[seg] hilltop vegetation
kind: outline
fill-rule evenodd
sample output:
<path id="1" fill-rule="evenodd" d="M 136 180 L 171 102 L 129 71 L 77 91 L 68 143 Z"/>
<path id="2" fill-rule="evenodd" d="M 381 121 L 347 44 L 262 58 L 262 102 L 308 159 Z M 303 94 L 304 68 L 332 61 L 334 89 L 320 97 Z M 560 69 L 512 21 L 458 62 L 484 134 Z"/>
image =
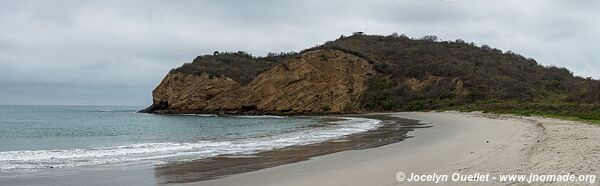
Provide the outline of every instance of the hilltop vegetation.
<path id="1" fill-rule="evenodd" d="M 250 82 L 261 73 L 286 60 L 314 50 L 337 50 L 366 59 L 377 72 L 367 80 L 367 88 L 358 101 L 363 111 L 441 110 L 445 109 L 478 110 L 530 114 L 543 114 L 574 117 L 587 120 L 600 120 L 600 83 L 596 80 L 574 76 L 572 72 L 564 68 L 541 65 L 534 60 L 509 51 L 504 52 L 486 45 L 479 46 L 461 40 L 451 41 L 438 41 L 434 35 L 417 39 L 395 34 L 387 36 L 365 35 L 359 32 L 354 35 L 327 42 L 322 45 L 307 49 L 299 53 L 286 53 L 264 57 L 254 57 L 242 52 L 200 56 L 191 63 L 173 70 L 172 73 L 206 73 L 213 75 L 229 77 L 243 84 Z"/>
<path id="2" fill-rule="evenodd" d="M 172 69 L 170 73 L 175 73 L 198 74 L 206 73 L 212 76 L 224 76 L 229 77 L 242 84 L 246 84 L 253 80 L 257 76 L 261 73 L 271 68 L 275 65 L 280 63 L 286 59 L 298 54 L 291 52 L 290 53 L 270 54 L 265 57 L 254 57 L 245 52 L 240 51 L 233 53 L 222 53 L 216 52 L 212 55 L 197 56 L 191 63 L 187 63 L 180 67 L 175 69 Z"/>

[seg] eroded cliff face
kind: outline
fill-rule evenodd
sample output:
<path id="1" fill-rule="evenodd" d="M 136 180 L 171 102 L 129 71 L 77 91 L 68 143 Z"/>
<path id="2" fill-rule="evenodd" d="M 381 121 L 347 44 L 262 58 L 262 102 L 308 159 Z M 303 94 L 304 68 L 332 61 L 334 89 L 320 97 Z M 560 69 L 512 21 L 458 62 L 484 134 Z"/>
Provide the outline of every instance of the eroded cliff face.
<path id="1" fill-rule="evenodd" d="M 365 82 L 369 76 L 375 73 L 372 66 L 364 59 L 350 54 L 335 50 L 318 50 L 304 53 L 297 58 L 290 59 L 262 73 L 247 85 L 243 85 L 228 77 L 218 76 L 211 77 L 205 73 L 201 75 L 178 73 L 168 74 L 153 92 L 153 104 L 146 112 L 163 113 L 208 113 L 231 112 L 242 113 L 246 112 L 255 113 L 336 113 L 355 112 L 359 111 L 359 98 L 366 88 Z"/>

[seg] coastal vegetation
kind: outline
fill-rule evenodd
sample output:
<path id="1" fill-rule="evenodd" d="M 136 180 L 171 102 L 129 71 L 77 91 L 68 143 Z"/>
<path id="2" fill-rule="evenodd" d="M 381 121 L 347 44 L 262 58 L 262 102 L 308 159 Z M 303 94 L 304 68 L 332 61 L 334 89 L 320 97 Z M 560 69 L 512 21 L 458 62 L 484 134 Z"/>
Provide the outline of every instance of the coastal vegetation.
<path id="1" fill-rule="evenodd" d="M 247 53 L 242 51 L 228 53 L 230 52 L 216 52 L 212 55 L 197 56 L 191 63 L 187 63 L 178 68 L 172 69 L 170 73 L 175 73 L 198 74 L 206 73 L 212 76 L 225 76 L 231 78 L 240 83 L 244 84 L 248 83 L 261 73 L 288 58 L 298 54 L 294 52 L 276 54 L 270 53 L 265 57 L 254 57 Z"/>
<path id="2" fill-rule="evenodd" d="M 214 54 L 196 57 L 193 62 L 172 70 L 171 73 L 184 73 L 197 74 L 206 73 L 212 76 L 225 76 L 246 85 L 263 72 L 279 64 L 286 65 L 285 61 L 298 58 L 306 52 L 321 50 L 336 50 L 365 59 L 377 71 L 366 80 L 366 89 L 356 101 L 362 111 L 406 111 L 455 109 L 456 110 L 479 110 L 492 112 L 531 115 L 544 115 L 590 121 L 600 121 L 600 81 L 594 79 L 575 76 L 566 68 L 542 65 L 535 60 L 510 51 L 504 51 L 485 45 L 478 45 L 458 39 L 453 41 L 441 41 L 435 36 L 425 36 L 421 38 L 410 38 L 404 35 L 393 34 L 387 36 L 371 35 L 358 32 L 350 36 L 342 36 L 335 40 L 295 53 L 270 54 L 264 57 L 255 57 L 243 52 Z M 322 61 L 328 61 L 324 55 Z"/>

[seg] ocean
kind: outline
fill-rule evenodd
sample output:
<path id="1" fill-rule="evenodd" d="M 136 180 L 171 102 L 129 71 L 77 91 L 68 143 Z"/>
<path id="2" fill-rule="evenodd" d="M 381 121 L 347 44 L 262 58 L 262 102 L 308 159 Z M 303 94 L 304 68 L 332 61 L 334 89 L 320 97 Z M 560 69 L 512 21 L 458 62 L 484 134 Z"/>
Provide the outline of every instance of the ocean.
<path id="1" fill-rule="evenodd" d="M 352 117 L 297 117 L 275 116 L 227 116 L 205 115 L 160 115 L 137 113 L 143 107 L 76 106 L 0 106 L 0 176 L 26 174 L 32 174 L 49 169 L 138 164 L 158 164 L 207 158 L 223 155 L 249 154 L 291 146 L 312 144 L 340 138 L 352 134 L 359 133 L 374 129 L 382 125 L 381 120 Z"/>

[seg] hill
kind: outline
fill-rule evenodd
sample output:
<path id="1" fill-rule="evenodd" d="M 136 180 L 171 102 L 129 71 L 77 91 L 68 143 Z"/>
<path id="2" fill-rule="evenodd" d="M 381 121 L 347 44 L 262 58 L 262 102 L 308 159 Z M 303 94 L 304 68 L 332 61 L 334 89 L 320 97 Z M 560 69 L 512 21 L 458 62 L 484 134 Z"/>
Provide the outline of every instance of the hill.
<path id="1" fill-rule="evenodd" d="M 438 41 L 434 35 L 417 39 L 395 34 L 387 36 L 366 35 L 357 33 L 296 53 L 271 54 L 265 57 L 254 57 L 243 52 L 199 56 L 192 62 L 172 70 L 153 92 L 154 103 L 146 112 L 171 113 L 267 113 L 288 114 L 311 113 L 348 113 L 380 111 L 435 110 L 451 109 L 476 110 L 530 114 L 543 114 L 573 117 L 589 120 L 600 119 L 599 109 L 600 99 L 600 81 L 575 76 L 568 69 L 541 65 L 534 60 L 509 51 L 504 52 L 486 45 L 479 46 L 461 40 L 451 41 Z"/>

